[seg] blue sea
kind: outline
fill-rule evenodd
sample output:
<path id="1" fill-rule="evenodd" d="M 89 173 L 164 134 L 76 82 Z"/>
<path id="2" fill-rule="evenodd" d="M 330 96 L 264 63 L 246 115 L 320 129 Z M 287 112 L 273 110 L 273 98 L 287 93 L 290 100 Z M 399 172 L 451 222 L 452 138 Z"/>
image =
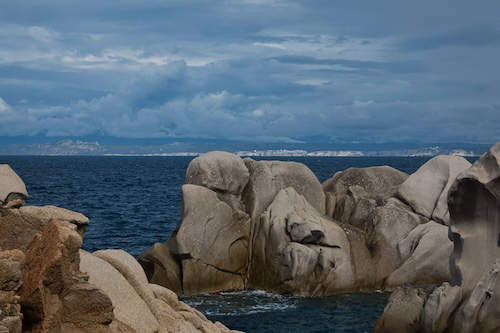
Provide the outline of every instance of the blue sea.
<path id="1" fill-rule="evenodd" d="M 20 156 L 0 156 L 0 164 L 7 163 L 20 175 L 26 184 L 29 196 L 28 205 L 55 205 L 83 213 L 91 219 L 91 224 L 86 232 L 83 248 L 89 251 L 110 248 L 121 248 L 136 256 L 156 242 L 164 242 L 180 222 L 181 200 L 181 187 L 184 182 L 186 168 L 193 157 L 156 157 Z M 294 297 L 270 294 L 260 291 L 247 291 L 189 297 L 182 299 L 206 314 L 208 318 L 220 321 L 230 328 L 251 332 L 370 332 L 376 320 L 382 312 L 388 297 L 387 293 L 353 294 L 316 298 Z M 351 167 L 364 167 L 380 165 L 388 165 L 411 174 L 430 158 L 426 157 L 292 157 L 267 158 L 305 163 L 313 171 L 321 182 L 329 178 L 336 172 Z"/>

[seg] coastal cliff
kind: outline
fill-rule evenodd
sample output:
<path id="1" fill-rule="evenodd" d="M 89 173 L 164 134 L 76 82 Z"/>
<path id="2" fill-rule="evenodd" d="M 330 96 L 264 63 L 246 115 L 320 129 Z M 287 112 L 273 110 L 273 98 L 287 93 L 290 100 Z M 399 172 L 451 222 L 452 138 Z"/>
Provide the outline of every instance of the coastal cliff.
<path id="1" fill-rule="evenodd" d="M 204 315 L 180 301 L 175 293 L 164 287 L 149 283 L 141 266 L 131 255 L 122 250 L 103 250 L 91 253 L 81 250 L 85 229 L 90 223 L 88 218 L 81 214 L 53 206 L 38 207 L 25 205 L 28 195 L 23 180 L 7 165 L 0 165 L 0 333 L 35 332 L 122 332 L 130 333 L 157 332 L 231 332 L 223 324 L 210 322 Z"/>

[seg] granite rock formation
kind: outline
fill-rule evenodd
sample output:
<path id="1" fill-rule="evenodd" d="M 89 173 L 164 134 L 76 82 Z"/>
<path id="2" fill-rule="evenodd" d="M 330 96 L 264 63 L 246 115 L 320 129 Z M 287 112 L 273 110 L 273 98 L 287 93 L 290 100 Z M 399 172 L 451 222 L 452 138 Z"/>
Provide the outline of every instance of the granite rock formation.
<path id="1" fill-rule="evenodd" d="M 183 193 L 182 223 L 164 244 L 158 243 L 140 255 L 139 260 L 150 282 L 165 286 L 179 294 L 193 295 L 197 293 L 260 288 L 268 291 L 304 295 L 326 295 L 355 290 L 393 289 L 407 283 L 440 283 L 451 280 L 447 260 L 453 244 L 447 237 L 447 208 L 441 204 L 458 172 L 471 165 L 464 158 L 452 156 L 441 156 L 431 159 L 411 176 L 390 167 L 351 168 L 336 174 L 322 184 L 305 165 L 293 162 L 257 161 L 223 152 L 211 152 L 195 158 L 188 167 Z M 430 184 L 432 196 L 426 197 L 421 183 Z M 433 207 L 426 212 L 420 207 Z M 423 179 L 431 175 L 431 180 Z"/>
<path id="2" fill-rule="evenodd" d="M 500 244 L 498 240 L 500 232 L 500 143 L 497 143 L 468 169 L 459 174 L 449 190 L 448 203 L 450 217 L 449 224 L 449 237 L 453 242 L 453 249 L 449 257 L 451 282 L 445 283 L 427 293 L 423 293 L 421 289 L 411 287 L 409 291 L 396 290 L 384 311 L 376 326 L 375 332 L 394 332 L 411 324 L 412 330 L 422 332 L 498 332 L 500 328 L 500 281 L 498 277 L 500 272 Z M 418 316 L 400 310 L 395 302 L 397 295 L 405 292 L 409 295 L 407 302 L 416 304 L 413 310 Z"/>

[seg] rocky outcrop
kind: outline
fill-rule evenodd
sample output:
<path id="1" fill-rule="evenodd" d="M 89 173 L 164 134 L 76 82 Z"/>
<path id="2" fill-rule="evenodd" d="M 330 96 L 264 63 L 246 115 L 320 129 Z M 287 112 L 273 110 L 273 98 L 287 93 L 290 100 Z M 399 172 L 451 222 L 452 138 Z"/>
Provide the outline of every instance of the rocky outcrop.
<path id="1" fill-rule="evenodd" d="M 0 251 L 0 332 L 20 333 L 22 330 L 22 320 L 21 307 L 19 303 L 19 297 L 17 293 L 22 284 L 21 277 L 21 272 L 24 261 L 24 254 L 18 250 Z"/>
<path id="2" fill-rule="evenodd" d="M 162 287 L 150 285 L 141 265 L 131 256 L 122 250 L 110 250 L 98 251 L 92 254 L 80 250 L 85 229 L 90 220 L 81 214 L 53 206 L 38 207 L 13 205 L 9 202 L 0 208 L 0 332 L 14 333 L 27 332 L 108 332 L 112 333 L 167 332 L 230 332 L 223 324 L 210 322 L 202 314 L 179 301 L 173 292 Z M 4 179 L 0 177 L 0 189 L 6 189 Z"/>
<path id="3" fill-rule="evenodd" d="M 391 299 L 376 327 L 376 332 L 394 331 L 398 328 L 411 323 L 420 332 L 498 332 L 500 328 L 500 282 L 498 278 L 500 270 L 500 246 L 498 240 L 500 228 L 500 143 L 497 143 L 470 168 L 458 175 L 449 192 L 448 203 L 450 216 L 449 227 L 449 237 L 453 242 L 453 249 L 449 258 L 450 264 L 451 284 L 445 283 L 428 294 L 414 311 L 421 313 L 418 320 L 403 311 L 397 312 L 397 305 Z M 412 289 L 413 294 L 418 293 L 418 289 Z M 409 302 L 415 302 L 413 297 Z"/>
<path id="4" fill-rule="evenodd" d="M 322 186 L 326 194 L 326 215 L 330 216 L 339 221 L 361 227 L 371 218 L 370 214 L 374 208 L 382 204 L 383 201 L 391 197 L 397 192 L 398 186 L 408 178 L 407 174 L 388 166 L 378 166 L 380 167 L 356 168 L 351 168 L 337 173 L 331 178 L 325 181 Z"/>
<path id="5" fill-rule="evenodd" d="M 69 210 L 64 208 L 53 206 L 24 206 L 19 209 L 19 212 L 23 219 L 27 220 L 33 224 L 46 224 L 50 221 L 54 219 L 55 220 L 66 221 L 71 223 L 77 226 L 77 230 L 83 238 L 86 229 L 90 222 L 88 218 L 84 215 L 80 213 Z"/>
<path id="6" fill-rule="evenodd" d="M 354 286 L 354 277 L 349 242 L 344 230 L 334 222 L 325 218 L 314 209 L 304 197 L 296 192 L 292 187 L 280 191 L 266 211 L 262 215 L 254 231 L 252 260 L 249 272 L 249 288 L 269 290 L 275 292 L 305 295 L 319 295 L 330 294 L 343 290 L 347 290 Z"/>
<path id="7" fill-rule="evenodd" d="M 321 214 L 325 214 L 325 195 L 318 180 L 312 171 L 303 164 L 295 162 L 271 161 L 256 161 L 247 157 L 244 161 L 250 173 L 248 185 L 243 194 L 243 198 L 246 204 L 249 215 L 253 218 L 259 218 L 264 211 L 271 204 L 278 192 L 285 188 L 292 187 L 299 194 L 305 197 L 308 202 Z"/>
<path id="8" fill-rule="evenodd" d="M 62 208 L 51 206 L 40 207 L 34 206 L 25 206 L 18 209 L 0 209 L 0 230 L 3 230 L 0 234 L 0 250 L 18 249 L 25 251 L 33 238 L 36 234 L 40 234 L 46 228 L 50 221 L 55 220 L 69 222 L 76 226 L 78 232 L 82 238 L 85 230 L 90 220 L 82 214 Z"/>
<path id="9" fill-rule="evenodd" d="M 171 290 L 177 294 L 182 294 L 182 284 L 181 269 L 177 259 L 174 257 L 166 244 L 160 243 L 155 243 L 153 246 L 145 251 L 139 256 L 138 261 L 143 268 L 149 282 L 153 284 L 168 286 L 170 290 Z"/>
<path id="10" fill-rule="evenodd" d="M 139 263 L 129 254 L 122 250 L 105 250 L 94 252 L 93 254 L 80 250 L 81 261 L 80 266 L 81 270 L 89 274 L 89 282 L 103 290 L 111 298 L 115 318 L 110 326 L 112 332 L 205 332 L 231 332 L 225 326 L 219 323 L 213 323 L 200 313 L 179 301 L 175 293 L 163 287 L 148 283 L 147 278 Z"/>
<path id="11" fill-rule="evenodd" d="M 419 214 L 444 224 L 448 224 L 449 220 L 449 215 L 447 201 L 448 193 L 451 186 L 459 173 L 469 168 L 472 165 L 462 157 L 456 156 L 452 156 L 440 155 L 430 160 L 421 167 L 413 174 L 399 187 L 397 195 L 402 200 L 407 203 Z"/>
<path id="12" fill-rule="evenodd" d="M 82 332 L 107 332 L 113 319 L 113 309 L 111 301 L 103 291 L 88 283 L 86 277 L 79 270 L 80 257 L 78 252 L 82 242 L 80 235 L 76 231 L 76 226 L 65 221 L 52 221 L 47 226 L 42 234 L 35 235 L 26 252 L 25 263 L 22 272 L 22 286 L 19 292 L 23 315 L 23 330 L 29 330 L 35 332 L 62 332 L 72 330 Z"/>
<path id="13" fill-rule="evenodd" d="M 0 164 L 0 207 L 7 208 L 17 208 L 23 206 L 28 197 L 28 194 L 24 183 L 20 177 L 15 173 L 9 165 L 5 164 Z"/>
<path id="14" fill-rule="evenodd" d="M 458 171 L 469 165 L 466 160 L 456 157 L 440 157 L 432 159 L 411 176 L 387 166 L 364 168 L 351 168 L 337 173 L 321 185 L 310 169 L 302 164 L 293 162 L 243 160 L 237 156 L 222 152 L 211 152 L 194 159 L 188 168 L 183 193 L 182 223 L 165 244 L 156 244 L 138 258 L 150 281 L 187 295 L 199 293 L 252 288 L 303 295 L 326 295 L 352 290 L 392 289 L 407 283 L 440 283 L 450 279 L 447 258 L 452 245 L 445 235 L 446 227 L 431 221 L 432 216 L 438 216 L 443 224 L 442 203 Z M 430 181 L 437 190 L 428 198 L 423 194 L 422 178 L 434 171 L 439 171 Z M 419 207 L 433 206 L 428 213 L 423 212 Z M 325 239 L 335 239 L 335 244 L 324 243 Z"/>
<path id="15" fill-rule="evenodd" d="M 449 266 L 447 263 L 453 249 L 453 245 L 448 238 L 448 228 L 433 221 L 419 225 L 415 228 L 404 238 L 397 245 L 401 260 L 403 264 L 391 273 L 385 282 L 385 287 L 389 289 L 406 284 L 418 285 L 433 284 L 450 280 Z"/>
<path id="16" fill-rule="evenodd" d="M 189 295 L 195 293 L 234 289 L 244 289 L 243 278 L 247 264 L 250 221 L 248 215 L 241 211 L 232 209 L 229 205 L 218 199 L 215 192 L 204 187 L 193 185 L 183 185 L 183 220 L 175 239 L 177 246 L 177 254 L 181 257 L 183 277 L 182 285 L 184 293 Z"/>

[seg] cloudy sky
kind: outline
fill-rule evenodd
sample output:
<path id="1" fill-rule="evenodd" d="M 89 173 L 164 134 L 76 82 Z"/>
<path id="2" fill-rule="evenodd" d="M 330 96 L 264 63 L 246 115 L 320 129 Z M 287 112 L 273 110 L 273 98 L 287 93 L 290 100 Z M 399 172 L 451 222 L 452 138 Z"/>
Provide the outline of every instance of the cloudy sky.
<path id="1" fill-rule="evenodd" d="M 188 0 L 71 1 L 65 0 L 41 1 L 5 0 L 0 3 L 0 137 L 25 136 L 72 137 L 106 136 L 128 138 L 204 138 L 293 142 L 308 137 L 320 136 L 335 141 L 493 142 L 500 139 L 500 2 L 496 0 L 409 1 L 253 0 L 194 1 Z"/>

